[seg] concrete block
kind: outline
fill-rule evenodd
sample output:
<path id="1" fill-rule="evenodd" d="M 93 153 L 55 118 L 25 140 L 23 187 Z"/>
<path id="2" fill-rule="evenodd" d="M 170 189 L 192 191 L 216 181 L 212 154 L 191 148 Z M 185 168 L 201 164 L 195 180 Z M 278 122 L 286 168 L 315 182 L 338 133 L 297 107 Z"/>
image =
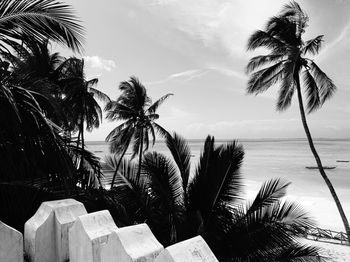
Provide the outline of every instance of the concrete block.
<path id="1" fill-rule="evenodd" d="M 9 226 L 0 221 L 0 261 L 3 262 L 23 262 L 23 236 L 20 232 Z"/>
<path id="2" fill-rule="evenodd" d="M 119 262 L 130 262 L 134 261 L 143 262 L 148 262 L 155 261 L 156 258 L 164 248 L 157 240 L 149 228 L 146 224 L 141 224 L 137 225 L 120 228 L 116 232 L 118 239 L 118 243 L 116 247 Z"/>
<path id="3" fill-rule="evenodd" d="M 110 214 L 107 210 L 101 211 L 79 216 L 69 231 L 69 246 L 70 262 L 100 262 L 119 261 L 117 258 L 117 252 L 116 248 L 117 242 L 117 236 L 114 232 L 118 229 L 113 220 Z"/>
<path id="4" fill-rule="evenodd" d="M 87 213 L 83 204 L 73 199 L 64 199 L 62 200 L 43 202 L 33 217 L 28 220 L 25 224 L 24 245 L 26 255 L 30 260 L 32 262 L 65 262 L 69 260 L 69 256 L 68 233 L 69 229 L 73 224 L 77 217 Z"/>
<path id="5" fill-rule="evenodd" d="M 196 237 L 180 242 L 168 247 L 156 258 L 156 262 L 184 262 L 182 261 L 191 262 L 219 262 L 207 244 L 201 236 L 196 236 Z"/>

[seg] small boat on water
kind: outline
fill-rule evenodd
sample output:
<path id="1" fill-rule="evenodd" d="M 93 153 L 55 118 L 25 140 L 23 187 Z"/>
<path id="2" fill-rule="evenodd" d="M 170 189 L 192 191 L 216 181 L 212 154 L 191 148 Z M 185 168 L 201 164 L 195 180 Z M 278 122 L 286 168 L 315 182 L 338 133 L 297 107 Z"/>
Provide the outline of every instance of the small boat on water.
<path id="1" fill-rule="evenodd" d="M 350 161 L 348 160 L 336 160 L 336 162 L 349 163 Z"/>
<path id="2" fill-rule="evenodd" d="M 304 168 L 311 169 L 318 169 L 318 167 L 316 166 L 307 166 Z M 322 168 L 327 169 L 334 169 L 337 167 L 333 166 L 325 166 Z"/>

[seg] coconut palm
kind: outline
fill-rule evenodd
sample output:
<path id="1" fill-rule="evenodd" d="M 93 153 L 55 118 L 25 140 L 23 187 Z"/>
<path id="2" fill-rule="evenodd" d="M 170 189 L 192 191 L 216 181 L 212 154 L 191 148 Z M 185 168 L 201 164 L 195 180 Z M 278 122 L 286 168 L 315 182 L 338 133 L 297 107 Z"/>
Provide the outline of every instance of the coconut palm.
<path id="1" fill-rule="evenodd" d="M 40 94 L 39 96 L 34 95 L 34 97 L 37 101 L 47 117 L 61 127 L 65 121 L 65 117 L 60 106 L 62 102 L 62 95 L 63 91 L 58 84 L 58 69 L 64 59 L 57 53 L 51 53 L 49 49 L 50 45 L 48 40 L 41 42 L 39 42 L 33 38 L 27 38 L 23 39 L 21 44 L 14 41 L 9 41 L 13 49 L 11 53 L 7 51 L 0 50 L 2 57 L 11 64 L 11 77 L 10 81 L 15 85 L 34 91 Z M 43 95 L 46 99 L 41 99 Z"/>
<path id="2" fill-rule="evenodd" d="M 94 128 L 98 128 L 102 120 L 102 109 L 95 99 L 98 99 L 106 103 L 110 101 L 109 97 L 104 93 L 95 88 L 98 82 L 96 77 L 87 81 L 84 70 L 84 59 L 79 59 L 74 57 L 66 60 L 59 68 L 60 74 L 59 79 L 59 83 L 64 91 L 65 96 L 62 104 L 64 112 L 68 119 L 68 130 L 74 132 L 78 132 L 77 143 L 77 149 L 81 143 L 80 149 L 85 150 L 84 134 L 84 130 L 90 131 Z"/>
<path id="3" fill-rule="evenodd" d="M 165 129 L 155 122 L 159 117 L 159 116 L 156 112 L 158 108 L 171 94 L 167 94 L 163 96 L 154 103 L 152 101 L 147 95 L 146 88 L 136 77 L 132 76 L 129 81 L 120 82 L 119 89 L 123 92 L 116 101 L 112 101 L 108 103 L 105 109 L 108 112 L 106 118 L 113 121 L 119 120 L 124 122 L 119 125 L 110 132 L 106 139 L 106 141 L 111 143 L 110 148 L 111 152 L 120 154 L 120 160 L 116 166 L 111 185 L 113 187 L 116 175 L 122 159 L 126 152 L 131 142 L 133 142 L 133 151 L 132 158 L 139 154 L 139 170 L 137 176 L 140 176 L 142 156 L 144 152 L 148 150 L 150 139 L 149 135 L 150 135 L 154 146 L 156 138 L 156 132 L 165 137 L 169 134 Z"/>
<path id="4" fill-rule="evenodd" d="M 242 196 L 242 179 L 240 173 L 240 168 L 244 154 L 243 148 L 236 142 L 232 142 L 225 145 L 215 146 L 214 138 L 209 136 L 206 140 L 196 169 L 192 177 L 189 176 L 190 164 L 189 159 L 191 154 L 187 143 L 180 135 L 167 136 L 166 143 L 172 154 L 172 159 L 156 152 L 149 152 L 144 155 L 141 175 L 139 179 L 135 175 L 137 171 L 137 165 L 125 159 L 117 173 L 116 185 L 111 191 L 114 195 L 114 201 L 123 205 L 131 223 L 137 223 L 146 222 L 163 245 L 169 245 L 197 235 L 202 235 L 220 261 L 298 261 L 319 261 L 317 248 L 300 245 L 295 239 L 295 229 L 304 229 L 312 226 L 313 222 L 297 203 L 281 200 L 285 195 L 289 183 L 276 179 L 265 182 L 252 202 L 244 204 Z M 110 157 L 106 160 L 113 168 L 117 163 L 117 158 Z"/>
<path id="5" fill-rule="evenodd" d="M 304 87 L 306 96 L 306 108 L 309 113 L 313 112 L 318 109 L 334 94 L 336 87 L 333 82 L 318 66 L 313 60 L 307 57 L 308 54 L 315 55 L 319 52 L 323 39 L 322 35 L 316 37 L 310 40 L 304 41 L 302 37 L 308 22 L 308 16 L 295 1 L 285 5 L 281 12 L 278 16 L 272 17 L 268 22 L 264 30 L 258 30 L 251 35 L 248 41 L 248 50 L 254 50 L 259 47 L 264 47 L 270 50 L 270 54 L 253 57 L 249 62 L 247 66 L 247 71 L 250 75 L 247 90 L 248 94 L 258 94 L 265 91 L 273 85 L 279 85 L 280 88 L 277 103 L 277 110 L 281 111 L 285 110 L 290 106 L 293 95 L 296 91 L 303 126 L 307 137 L 310 148 L 313 154 L 320 173 L 330 191 L 338 209 L 344 225 L 347 234 L 350 235 L 350 229 L 349 224 L 339 199 L 333 186 L 325 172 L 320 158 L 317 152 L 307 123 L 303 101 L 302 87 Z M 302 75 L 303 85 L 301 83 L 301 77 Z"/>
<path id="6" fill-rule="evenodd" d="M 4 124 L 0 133 L 0 147 L 2 171 L 0 181 L 22 180 L 39 176 L 52 176 L 47 180 L 52 181 L 59 174 L 63 174 L 63 177 L 69 177 L 73 171 L 71 163 L 66 151 L 62 144 L 62 140 L 59 134 L 59 128 L 47 119 L 37 100 L 40 94 L 23 88 L 11 82 L 11 73 L 6 63 L 2 62 L 0 80 L 0 97 L 2 108 L 0 118 Z M 83 29 L 78 23 L 69 6 L 52 0 L 30 1 L 14 1 L 6 0 L 0 2 L 0 49 L 7 50 L 12 40 L 20 41 L 29 37 L 41 40 L 51 39 L 77 51 L 81 50 Z"/>

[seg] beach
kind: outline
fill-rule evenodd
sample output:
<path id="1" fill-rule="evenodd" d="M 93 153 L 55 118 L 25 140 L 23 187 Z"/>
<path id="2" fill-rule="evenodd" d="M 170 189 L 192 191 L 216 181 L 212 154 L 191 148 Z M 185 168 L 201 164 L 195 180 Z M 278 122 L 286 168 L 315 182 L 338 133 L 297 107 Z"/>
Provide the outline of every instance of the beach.
<path id="1" fill-rule="evenodd" d="M 308 146 L 307 141 L 303 139 L 291 140 L 282 139 L 276 140 L 239 140 L 238 142 L 244 147 L 245 155 L 241 170 L 246 197 L 248 199 L 252 199 L 259 189 L 263 182 L 272 178 L 279 177 L 292 183 L 288 189 L 287 198 L 296 201 L 316 220 L 318 227 L 339 231 L 344 231 L 342 223 L 336 207 L 329 191 L 317 169 L 307 169 L 306 166 L 315 166 L 315 162 Z M 325 166 L 334 166 L 337 168 L 325 171 L 333 184 L 343 205 L 346 215 L 350 217 L 350 162 L 336 162 L 350 160 L 350 140 L 331 140 L 324 139 L 320 140 L 315 140 L 315 145 Z M 193 156 L 191 160 L 193 173 L 198 161 L 203 145 L 204 141 L 200 140 L 188 140 L 191 151 Z M 109 153 L 108 143 L 103 142 L 87 142 L 88 148 L 103 160 L 104 156 Z M 170 154 L 163 141 L 158 141 L 150 151 L 154 150 L 170 157 Z M 227 143 L 227 140 L 216 140 L 217 144 L 223 143 Z M 128 151 L 127 156 L 131 153 Z"/>

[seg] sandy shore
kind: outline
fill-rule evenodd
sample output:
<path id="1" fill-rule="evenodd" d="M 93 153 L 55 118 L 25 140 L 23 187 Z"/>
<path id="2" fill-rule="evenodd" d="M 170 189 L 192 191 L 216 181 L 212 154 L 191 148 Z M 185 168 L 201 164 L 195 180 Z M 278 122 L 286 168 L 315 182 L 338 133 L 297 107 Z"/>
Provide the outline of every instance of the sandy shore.
<path id="1" fill-rule="evenodd" d="M 327 258 L 329 262 L 349 262 L 350 260 L 350 246 L 329 243 L 316 241 L 309 240 L 305 239 L 301 239 L 301 242 L 310 245 L 320 247 L 322 250 L 321 255 Z"/>

